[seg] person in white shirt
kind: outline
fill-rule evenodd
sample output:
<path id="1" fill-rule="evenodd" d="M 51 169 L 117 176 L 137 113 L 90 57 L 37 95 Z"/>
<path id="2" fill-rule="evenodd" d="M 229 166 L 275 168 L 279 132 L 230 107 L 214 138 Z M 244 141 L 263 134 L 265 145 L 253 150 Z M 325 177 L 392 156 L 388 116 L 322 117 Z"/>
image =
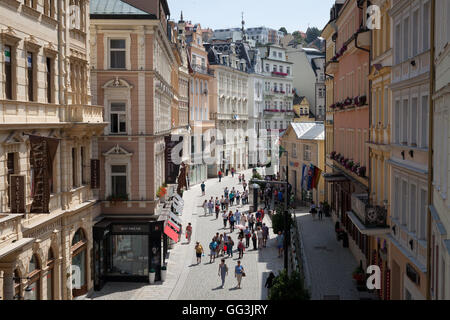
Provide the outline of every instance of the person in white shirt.
<path id="1" fill-rule="evenodd" d="M 235 214 L 236 224 L 239 225 L 241 224 L 241 214 L 238 210 L 237 208 Z"/>

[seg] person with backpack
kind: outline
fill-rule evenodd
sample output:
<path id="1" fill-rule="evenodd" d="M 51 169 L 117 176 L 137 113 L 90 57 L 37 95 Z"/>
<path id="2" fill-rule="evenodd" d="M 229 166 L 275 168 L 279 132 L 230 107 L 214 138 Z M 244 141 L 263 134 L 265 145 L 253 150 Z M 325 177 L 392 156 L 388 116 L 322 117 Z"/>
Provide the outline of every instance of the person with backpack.
<path id="1" fill-rule="evenodd" d="M 241 239 L 238 244 L 239 259 L 242 259 L 243 257 L 244 252 L 245 248 L 245 246 L 243 242 L 242 241 Z"/>
<path id="2" fill-rule="evenodd" d="M 217 242 L 216 242 L 214 238 L 213 238 L 209 245 L 210 253 L 210 262 L 211 264 L 215 261 L 216 255 Z"/>
<path id="3" fill-rule="evenodd" d="M 225 263 L 225 259 L 221 259 L 221 263 L 219 265 L 218 274 L 220 278 L 221 276 L 221 288 L 223 288 L 224 287 L 225 279 L 228 274 L 228 268 L 226 264 Z"/>

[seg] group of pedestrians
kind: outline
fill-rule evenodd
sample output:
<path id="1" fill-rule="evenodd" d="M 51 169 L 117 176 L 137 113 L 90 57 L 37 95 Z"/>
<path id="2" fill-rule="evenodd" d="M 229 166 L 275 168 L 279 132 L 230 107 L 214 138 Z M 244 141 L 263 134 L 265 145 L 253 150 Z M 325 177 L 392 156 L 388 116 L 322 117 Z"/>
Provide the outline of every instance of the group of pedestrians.
<path id="1" fill-rule="evenodd" d="M 317 215 L 318 213 L 318 218 L 319 220 L 323 220 L 323 209 L 321 204 L 319 203 L 316 207 L 316 205 L 313 200 L 310 207 L 310 212 L 312 216 L 313 220 L 315 220 L 316 213 Z"/>
<path id="2" fill-rule="evenodd" d="M 216 232 L 207 246 L 210 259 L 209 264 L 215 263 L 216 258 L 220 260 L 218 271 L 218 275 L 221 279 L 221 288 L 223 288 L 228 271 L 228 267 L 226 263 L 227 258 L 233 258 L 233 254 L 238 254 L 237 261 L 234 272 L 237 283 L 236 288 L 241 288 L 241 282 L 245 274 L 244 268 L 240 261 L 243 259 L 245 250 L 250 248 L 250 240 L 252 243 L 254 251 L 266 248 L 269 234 L 269 229 L 263 221 L 267 208 L 261 209 L 254 213 L 240 211 L 238 206 L 248 204 L 249 191 L 247 189 L 247 184 L 244 174 L 238 174 L 239 184 L 244 189 L 241 191 L 234 187 L 230 189 L 226 186 L 223 191 L 223 195 L 204 200 L 202 205 L 205 216 L 215 216 L 217 221 L 221 215 L 223 223 L 223 233 Z M 197 264 L 200 264 L 203 256 L 205 256 L 205 250 L 199 242 L 196 242 L 195 250 L 197 259 Z M 192 227 L 190 223 L 186 229 L 186 235 L 189 244 L 192 234 Z M 202 182 L 201 187 L 202 196 L 205 196 L 206 188 L 205 182 Z M 278 235 L 277 240 L 277 246 L 279 250 L 279 256 L 281 253 L 279 243 L 281 243 Z M 235 172 L 233 168 L 230 172 L 234 178 Z M 219 182 L 222 177 L 222 172 L 219 171 Z M 271 193 L 275 190 L 270 190 Z"/>

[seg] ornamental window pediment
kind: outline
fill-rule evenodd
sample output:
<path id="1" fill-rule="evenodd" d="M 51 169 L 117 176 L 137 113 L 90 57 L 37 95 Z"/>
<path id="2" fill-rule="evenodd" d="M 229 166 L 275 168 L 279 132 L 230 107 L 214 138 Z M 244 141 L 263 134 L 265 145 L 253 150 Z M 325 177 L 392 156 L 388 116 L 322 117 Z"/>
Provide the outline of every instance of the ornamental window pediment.
<path id="1" fill-rule="evenodd" d="M 120 146 L 118 145 L 116 145 L 108 151 L 102 154 L 106 157 L 131 157 L 133 154 L 129 152 Z"/>
<path id="2" fill-rule="evenodd" d="M 120 77 L 115 77 L 115 78 L 110 80 L 103 85 L 102 88 L 105 89 L 128 89 L 130 90 L 134 87 L 130 83 L 125 80 L 118 78 Z"/>

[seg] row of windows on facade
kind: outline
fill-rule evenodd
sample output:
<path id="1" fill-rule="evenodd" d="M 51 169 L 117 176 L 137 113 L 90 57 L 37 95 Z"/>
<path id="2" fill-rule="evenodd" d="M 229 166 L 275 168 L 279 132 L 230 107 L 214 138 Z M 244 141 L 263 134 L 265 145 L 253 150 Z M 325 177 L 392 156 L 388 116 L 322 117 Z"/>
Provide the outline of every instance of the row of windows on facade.
<path id="1" fill-rule="evenodd" d="M 311 146 L 307 144 L 302 144 L 303 150 L 303 161 L 311 161 L 312 155 L 312 146 Z M 296 143 L 292 143 L 291 146 L 292 157 L 295 158 L 299 157 L 298 156 L 297 149 L 297 145 Z"/>
<path id="2" fill-rule="evenodd" d="M 353 98 L 357 96 L 367 95 L 369 82 L 367 78 L 369 69 L 367 64 L 365 64 L 362 69 L 358 68 L 355 75 L 354 71 L 343 76 L 339 79 L 339 83 L 340 87 L 337 90 L 337 100 L 340 100 L 341 102 L 348 97 Z"/>
<path id="3" fill-rule="evenodd" d="M 408 233 L 413 233 L 415 237 L 421 240 L 426 240 L 427 193 L 427 188 L 425 183 L 422 183 L 410 177 L 404 176 L 394 171 L 393 198 L 392 204 L 393 206 L 393 210 L 392 215 L 394 219 L 398 220 L 401 225 L 408 229 Z"/>
<path id="4" fill-rule="evenodd" d="M 265 65 L 265 71 L 268 72 L 275 72 L 286 73 L 287 75 L 291 75 L 291 70 L 289 66 L 285 67 L 281 65 L 278 66 L 278 65 L 273 64 L 272 67 L 272 71 L 270 71 L 270 65 L 271 64 L 267 63 Z"/>
<path id="5" fill-rule="evenodd" d="M 191 94 L 200 95 L 198 94 L 203 95 L 201 94 L 207 95 L 208 93 L 208 81 L 206 80 L 202 80 L 196 79 L 194 82 L 194 79 L 191 79 Z"/>
<path id="6" fill-rule="evenodd" d="M 288 94 L 291 94 L 291 88 L 292 88 L 291 84 L 278 83 L 274 82 L 274 83 L 269 82 L 265 82 L 265 90 L 268 92 L 272 91 L 275 92 L 279 92 L 283 93 L 284 92 Z M 286 90 L 286 91 L 284 90 L 285 88 Z"/>
<path id="7" fill-rule="evenodd" d="M 291 101 L 287 101 L 283 103 L 283 101 L 272 101 L 274 102 L 269 101 L 265 101 L 265 106 L 266 110 L 268 109 L 283 110 L 288 111 L 292 110 L 292 103 Z"/>
<path id="8" fill-rule="evenodd" d="M 15 99 L 14 94 L 16 92 L 17 82 L 13 79 L 18 79 L 17 74 L 17 63 L 14 64 L 17 47 L 13 47 L 8 45 L 4 45 L 4 67 L 5 77 L 4 94 L 5 98 L 10 100 Z M 36 83 L 37 73 L 37 68 L 36 63 L 38 54 L 35 52 L 26 51 L 26 62 L 25 75 L 27 90 L 27 95 L 28 101 L 37 101 Z M 50 103 L 54 103 L 54 94 L 52 93 L 54 72 L 54 59 L 50 57 L 45 57 L 45 74 L 46 102 Z"/>
<path id="9" fill-rule="evenodd" d="M 265 121 L 265 129 L 267 129 L 272 130 L 270 129 L 277 130 L 283 130 L 287 128 L 289 126 L 290 122 L 288 121 Z"/>
<path id="10" fill-rule="evenodd" d="M 397 64 L 416 56 L 420 53 L 429 50 L 430 46 L 430 1 L 425 1 L 422 6 L 412 9 L 412 14 L 402 18 L 395 19 L 395 33 L 394 44 L 398 44 L 395 47 L 395 63 Z"/>
<path id="11" fill-rule="evenodd" d="M 414 147 L 428 148 L 429 103 L 429 99 L 427 95 L 420 97 L 412 97 L 411 99 L 397 100 L 395 101 L 394 110 L 394 143 L 399 144 L 408 145 Z"/>
<path id="12" fill-rule="evenodd" d="M 74 189 L 82 185 L 86 185 L 88 177 L 86 169 L 87 165 L 87 156 L 85 147 L 82 146 L 78 148 L 72 148 L 71 153 L 72 173 L 72 183 Z M 23 171 L 20 165 L 20 157 L 18 152 L 12 152 L 6 154 L 7 169 L 7 180 L 9 184 L 11 175 L 16 174 L 21 174 Z M 55 178 L 57 174 L 56 167 L 56 160 L 54 160 L 53 167 L 50 178 L 49 177 L 50 190 L 51 194 L 56 192 L 55 183 Z M 34 193 L 34 170 L 31 166 L 29 174 L 29 180 L 31 184 L 30 189 L 30 198 Z M 10 189 L 8 186 L 8 206 L 10 206 Z M 79 173 L 81 177 L 80 181 Z"/>

